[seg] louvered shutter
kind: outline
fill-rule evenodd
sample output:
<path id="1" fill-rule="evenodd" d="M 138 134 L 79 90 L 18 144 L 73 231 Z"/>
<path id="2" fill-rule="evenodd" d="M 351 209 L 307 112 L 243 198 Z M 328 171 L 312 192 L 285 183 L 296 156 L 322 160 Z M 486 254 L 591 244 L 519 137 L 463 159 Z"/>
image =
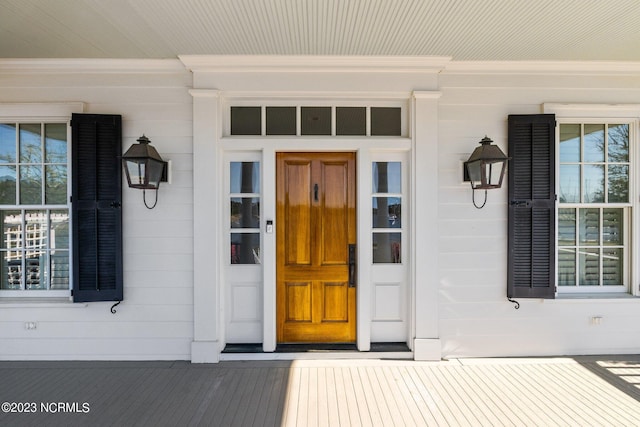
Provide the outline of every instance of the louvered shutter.
<path id="1" fill-rule="evenodd" d="M 555 115 L 541 114 L 539 115 L 510 115 L 508 122 L 508 148 L 511 159 L 509 165 L 508 274 L 507 294 L 509 298 L 555 298 L 555 120 Z"/>
<path id="2" fill-rule="evenodd" d="M 121 171 L 120 161 L 122 142 L 121 116 L 114 115 L 73 114 L 72 119 L 72 209 L 73 235 L 73 302 L 102 301 L 121 301 L 123 297 L 122 264 Z"/>

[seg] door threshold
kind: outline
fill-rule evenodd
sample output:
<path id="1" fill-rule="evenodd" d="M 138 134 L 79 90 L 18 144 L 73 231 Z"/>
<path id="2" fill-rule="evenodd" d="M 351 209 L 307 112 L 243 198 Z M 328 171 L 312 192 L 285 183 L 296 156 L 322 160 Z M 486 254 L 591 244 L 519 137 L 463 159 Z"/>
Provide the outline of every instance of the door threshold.
<path id="1" fill-rule="evenodd" d="M 245 360 L 278 360 L 315 359 L 398 359 L 413 360 L 413 352 L 407 347 L 406 343 L 372 343 L 370 351 L 362 352 L 358 351 L 356 345 L 351 343 L 347 344 L 279 344 L 274 352 L 263 352 L 262 344 L 228 344 L 220 355 L 220 361 Z"/>

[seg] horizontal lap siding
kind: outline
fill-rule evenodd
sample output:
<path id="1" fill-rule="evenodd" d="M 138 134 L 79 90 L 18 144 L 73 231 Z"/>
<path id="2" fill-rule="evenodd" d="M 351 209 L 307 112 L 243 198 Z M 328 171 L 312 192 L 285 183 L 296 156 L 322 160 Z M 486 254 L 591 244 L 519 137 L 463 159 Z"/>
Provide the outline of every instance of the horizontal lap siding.
<path id="1" fill-rule="evenodd" d="M 462 162 L 466 160 L 483 136 L 488 135 L 506 152 L 507 148 L 507 117 L 511 114 L 541 114 L 545 103 L 585 103 L 600 104 L 637 103 L 640 98 L 640 88 L 637 77 L 624 76 L 506 75 L 456 75 L 445 72 L 439 76 L 441 96 L 439 100 L 438 154 L 439 250 L 439 330 L 443 357 L 578 354 L 639 352 L 640 305 L 634 300 L 562 300 L 520 299 L 519 311 L 506 299 L 507 273 L 507 188 L 489 191 L 487 205 L 480 211 L 472 206 L 470 185 L 462 182 Z M 592 316 L 602 316 L 602 323 L 596 326 L 591 323 Z M 418 277 L 417 286 L 424 286 Z M 476 198 L 485 196 L 478 191 Z"/>
<path id="2" fill-rule="evenodd" d="M 143 204 L 141 191 L 123 188 L 123 208 L 124 301 L 115 308 L 116 314 L 110 312 L 111 303 L 72 304 L 68 303 L 39 305 L 35 303 L 10 306 L 0 304 L 0 359 L 121 359 L 189 359 L 193 330 L 193 292 L 192 99 L 188 92 L 192 76 L 186 71 L 131 73 L 78 73 L 3 75 L 0 81 L 3 102 L 56 102 L 79 101 L 85 103 L 85 114 L 121 114 L 123 124 L 123 151 L 144 133 L 164 158 L 172 161 L 172 185 L 163 184 L 160 188 L 158 206 L 153 210 L 147 210 Z M 24 322 L 37 322 L 36 330 L 26 330 Z"/>

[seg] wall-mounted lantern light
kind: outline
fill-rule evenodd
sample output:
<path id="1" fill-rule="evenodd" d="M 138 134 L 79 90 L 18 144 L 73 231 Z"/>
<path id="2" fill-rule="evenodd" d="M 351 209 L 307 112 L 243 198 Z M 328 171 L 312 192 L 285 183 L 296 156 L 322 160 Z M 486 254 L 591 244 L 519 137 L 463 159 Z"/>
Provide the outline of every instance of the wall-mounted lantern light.
<path id="1" fill-rule="evenodd" d="M 143 189 L 143 199 L 145 206 L 149 209 L 153 209 L 157 203 L 157 193 L 161 181 L 166 181 L 166 167 L 167 163 L 163 160 L 154 147 L 150 145 L 150 140 L 144 135 L 138 139 L 138 143 L 131 146 L 122 156 L 122 161 L 129 188 Z M 150 207 L 146 201 L 146 190 L 156 190 L 156 196 L 154 204 Z"/>
<path id="2" fill-rule="evenodd" d="M 486 203 L 488 189 L 501 188 L 506 169 L 508 158 L 498 146 L 492 144 L 492 140 L 486 136 L 480 141 L 481 146 L 475 149 L 469 158 L 464 164 L 465 170 L 465 180 L 469 180 L 472 188 L 472 197 L 473 203 L 476 208 L 481 209 Z M 475 190 L 485 190 L 485 196 L 484 203 L 478 206 L 475 201 Z"/>

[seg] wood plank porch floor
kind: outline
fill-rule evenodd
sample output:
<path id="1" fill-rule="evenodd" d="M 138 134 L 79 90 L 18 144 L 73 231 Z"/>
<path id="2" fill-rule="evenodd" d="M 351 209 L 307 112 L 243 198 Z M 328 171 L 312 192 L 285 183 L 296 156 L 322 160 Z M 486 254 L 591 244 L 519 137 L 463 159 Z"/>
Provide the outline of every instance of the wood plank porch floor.
<path id="1" fill-rule="evenodd" d="M 182 362 L 0 362 L 0 402 L 36 403 L 36 412 L 20 414 L 0 412 L 0 426 L 186 426 L 190 425 L 219 426 L 563 426 L 640 426 L 640 356 L 590 356 L 569 358 L 467 359 L 433 362 L 378 360 L 320 360 L 223 362 L 213 365 L 194 365 Z"/>

